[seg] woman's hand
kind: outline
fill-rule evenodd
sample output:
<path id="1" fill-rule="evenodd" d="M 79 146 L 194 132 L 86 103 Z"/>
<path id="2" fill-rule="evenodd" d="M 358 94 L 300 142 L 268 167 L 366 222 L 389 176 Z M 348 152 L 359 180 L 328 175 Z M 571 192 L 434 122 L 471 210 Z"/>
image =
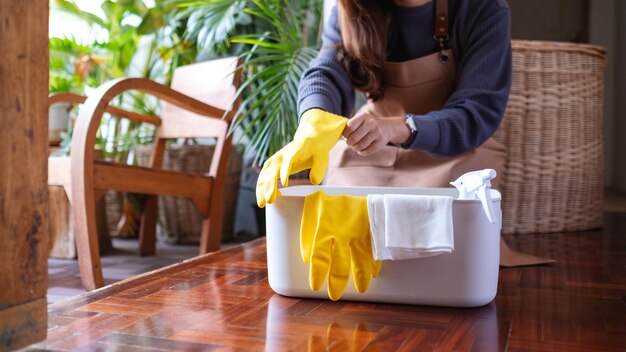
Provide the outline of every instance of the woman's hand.
<path id="1" fill-rule="evenodd" d="M 362 156 L 366 156 L 380 150 L 389 143 L 396 144 L 401 144 L 408 140 L 410 136 L 410 132 L 408 128 L 405 124 L 405 117 L 378 117 L 366 112 L 360 112 L 348 121 L 346 127 L 343 132 L 343 135 L 346 139 L 347 145 L 354 151 Z"/>

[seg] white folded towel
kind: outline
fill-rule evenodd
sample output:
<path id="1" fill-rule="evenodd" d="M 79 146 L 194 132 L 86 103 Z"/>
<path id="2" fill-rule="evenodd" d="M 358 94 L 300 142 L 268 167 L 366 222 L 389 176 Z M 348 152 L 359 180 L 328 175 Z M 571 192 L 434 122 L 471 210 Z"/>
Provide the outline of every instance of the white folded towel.
<path id="1" fill-rule="evenodd" d="M 372 246 L 374 258 L 377 260 L 392 260 L 392 255 L 385 247 L 385 220 L 384 197 L 385 196 L 377 194 L 367 195 L 368 211 L 372 241 Z"/>
<path id="2" fill-rule="evenodd" d="M 452 252 L 454 248 L 454 240 L 452 216 L 453 197 L 413 195 L 388 194 L 384 195 L 368 195 L 368 208 L 372 238 L 372 244 L 375 260 L 391 260 L 414 259 Z"/>

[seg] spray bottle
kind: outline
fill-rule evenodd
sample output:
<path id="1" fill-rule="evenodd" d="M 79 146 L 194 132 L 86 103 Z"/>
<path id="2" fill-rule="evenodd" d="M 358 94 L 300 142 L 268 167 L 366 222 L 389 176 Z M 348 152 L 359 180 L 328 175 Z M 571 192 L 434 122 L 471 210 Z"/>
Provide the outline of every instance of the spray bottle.
<path id="1" fill-rule="evenodd" d="M 491 223 L 497 222 L 498 220 L 493 209 L 490 192 L 491 184 L 490 180 L 494 179 L 496 176 L 496 171 L 493 169 L 485 169 L 477 171 L 469 172 L 464 174 L 450 184 L 457 188 L 459 192 L 458 199 L 474 199 L 478 198 L 481 201 L 484 212 Z"/>

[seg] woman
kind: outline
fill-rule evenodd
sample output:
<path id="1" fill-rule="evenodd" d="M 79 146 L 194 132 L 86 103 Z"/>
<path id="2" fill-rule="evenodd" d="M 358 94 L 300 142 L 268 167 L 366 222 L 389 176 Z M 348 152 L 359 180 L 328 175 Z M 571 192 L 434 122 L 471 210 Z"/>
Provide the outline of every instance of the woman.
<path id="1" fill-rule="evenodd" d="M 302 79 L 300 86 L 299 110 L 303 112 L 312 108 L 318 108 L 338 115 L 349 116 L 354 104 L 354 88 L 364 92 L 369 100 L 348 122 L 343 134 L 346 139 L 339 142 L 331 154 L 326 184 L 377 185 L 427 187 L 447 187 L 449 182 L 467 171 L 489 167 L 501 171 L 504 165 L 505 151 L 502 145 L 490 138 L 501 121 L 509 94 L 511 79 L 511 52 L 509 30 L 509 10 L 505 0 L 452 0 L 448 1 L 410 0 L 378 1 L 374 0 L 358 1 L 340 0 L 339 10 L 334 9 L 324 32 L 322 50 Z"/>
<path id="2" fill-rule="evenodd" d="M 344 137 L 331 149 L 325 181 L 326 185 L 437 187 L 448 187 L 450 182 L 465 172 L 492 167 L 502 176 L 505 158 L 504 146 L 491 138 L 503 118 L 511 83 L 511 57 L 509 8 L 505 0 L 339 0 L 324 30 L 322 49 L 300 81 L 299 110 L 307 131 L 318 131 L 313 137 L 300 127 L 294 138 L 295 149 L 270 158 L 262 170 L 267 174 L 277 174 L 279 167 L 285 186 L 288 174 L 312 167 L 312 182 L 318 183 L 321 174 L 311 156 L 325 152 L 319 150 L 304 152 L 316 145 L 331 145 L 319 141 L 340 131 Z M 512 253 L 504 244 L 502 265 L 522 265 L 546 262 L 542 259 Z M 332 116 L 351 116 L 355 103 L 355 89 L 363 93 L 368 101 L 343 125 L 327 129 L 339 120 Z M 259 183 L 262 188 L 269 183 L 262 173 Z M 275 195 L 262 198 L 271 202 Z M 298 160 L 292 165 L 293 154 Z M 497 179 L 491 184 L 497 189 Z"/>

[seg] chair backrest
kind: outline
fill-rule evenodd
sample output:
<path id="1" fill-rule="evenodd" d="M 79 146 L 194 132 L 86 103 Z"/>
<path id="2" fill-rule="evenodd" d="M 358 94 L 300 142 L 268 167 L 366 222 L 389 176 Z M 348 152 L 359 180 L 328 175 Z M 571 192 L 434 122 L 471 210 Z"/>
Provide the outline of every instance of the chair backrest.
<path id="1" fill-rule="evenodd" d="M 161 117 L 162 121 L 158 133 L 158 138 L 223 137 L 233 116 L 237 107 L 236 99 L 236 91 L 240 79 L 240 75 L 237 69 L 239 61 L 237 57 L 229 57 L 180 67 L 175 70 L 171 84 L 171 88 L 200 101 L 225 111 L 224 116 L 214 116 L 214 119 L 185 110 L 168 103 L 164 103 Z"/>

